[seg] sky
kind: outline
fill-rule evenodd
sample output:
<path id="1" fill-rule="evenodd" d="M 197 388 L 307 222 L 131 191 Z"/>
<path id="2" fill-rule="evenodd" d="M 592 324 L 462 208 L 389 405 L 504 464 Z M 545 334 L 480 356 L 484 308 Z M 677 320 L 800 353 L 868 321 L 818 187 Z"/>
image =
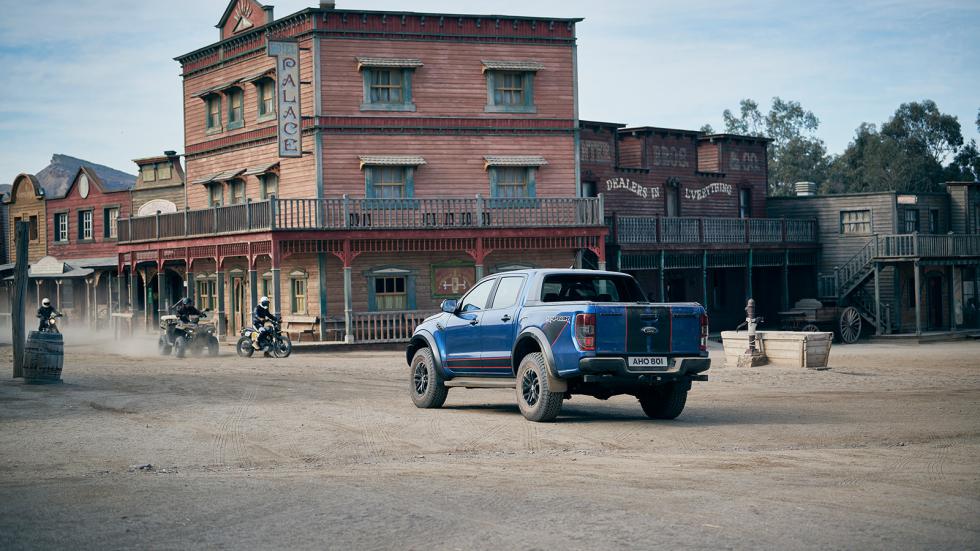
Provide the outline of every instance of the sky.
<path id="1" fill-rule="evenodd" d="M 975 123 L 980 103 L 980 0 L 879 0 L 806 2 L 779 0 L 686 0 L 533 0 L 457 1 L 337 0 L 337 8 L 586 18 L 578 25 L 580 109 L 581 119 L 696 130 L 706 123 L 721 131 L 723 109 L 737 110 L 741 98 L 753 98 L 766 110 L 773 96 L 798 101 L 822 121 L 818 133 L 832 154 L 843 152 L 861 122 L 885 122 L 901 103 L 932 98 L 943 112 L 958 116 L 966 139 L 980 139 Z M 0 0 L 0 68 L 7 86 L 0 107 L 0 183 L 11 183 L 18 173 L 40 171 L 57 152 L 135 173 L 134 158 L 156 155 L 167 149 L 183 151 L 181 84 L 176 57 L 217 41 L 215 26 L 227 4 L 225 0 L 46 0 L 34 2 Z M 317 0 L 270 0 L 278 18 L 318 4 Z"/>

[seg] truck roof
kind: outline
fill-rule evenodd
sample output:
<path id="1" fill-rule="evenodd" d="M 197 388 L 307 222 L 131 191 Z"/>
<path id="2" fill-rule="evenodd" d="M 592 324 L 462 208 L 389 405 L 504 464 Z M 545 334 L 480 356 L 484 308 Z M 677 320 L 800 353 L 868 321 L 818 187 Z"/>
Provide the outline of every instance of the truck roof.
<path id="1" fill-rule="evenodd" d="M 562 275 L 566 274 L 587 275 L 599 275 L 626 276 L 630 275 L 620 272 L 585 269 L 570 269 L 524 269 L 508 271 L 490 275 L 511 274 L 527 274 L 528 276 L 545 275 L 553 275 L 557 274 Z"/>

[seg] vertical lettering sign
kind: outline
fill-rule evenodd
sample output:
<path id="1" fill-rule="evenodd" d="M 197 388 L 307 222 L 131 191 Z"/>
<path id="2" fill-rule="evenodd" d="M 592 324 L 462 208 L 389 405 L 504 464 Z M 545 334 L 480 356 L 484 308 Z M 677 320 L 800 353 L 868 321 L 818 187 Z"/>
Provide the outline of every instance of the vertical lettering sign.
<path id="1" fill-rule="evenodd" d="M 302 157 L 302 139 L 300 97 L 299 62 L 299 50 L 298 43 L 294 41 L 270 41 L 268 43 L 267 55 L 276 59 L 277 92 L 278 108 L 277 113 L 279 157 Z"/>

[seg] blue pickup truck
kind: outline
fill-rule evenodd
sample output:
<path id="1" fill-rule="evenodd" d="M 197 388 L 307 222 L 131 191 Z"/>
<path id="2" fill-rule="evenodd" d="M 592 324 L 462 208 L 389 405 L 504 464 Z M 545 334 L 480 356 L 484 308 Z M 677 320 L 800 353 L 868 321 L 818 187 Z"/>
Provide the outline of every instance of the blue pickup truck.
<path id="1" fill-rule="evenodd" d="M 710 362 L 706 349 L 708 322 L 704 307 L 695 303 L 648 303 L 636 281 L 630 275 L 602 270 L 514 270 L 492 275 L 477 282 L 460 300 L 444 300 L 441 313 L 425 319 L 415 330 L 407 350 L 413 403 L 420 408 L 437 408 L 443 406 L 450 388 L 515 388 L 518 405 L 524 416 L 531 421 L 553 421 L 559 413 L 564 399 L 578 393 L 604 399 L 621 394 L 636 395 L 644 412 L 653 419 L 673 419 L 683 411 L 691 381 L 706 381 Z"/>

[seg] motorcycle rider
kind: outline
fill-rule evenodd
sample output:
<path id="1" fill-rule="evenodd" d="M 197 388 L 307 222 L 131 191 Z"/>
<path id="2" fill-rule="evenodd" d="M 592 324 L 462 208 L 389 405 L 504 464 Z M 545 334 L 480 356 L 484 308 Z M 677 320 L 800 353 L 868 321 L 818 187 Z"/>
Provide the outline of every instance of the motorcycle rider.
<path id="1" fill-rule="evenodd" d="M 269 330 L 265 326 L 265 322 L 273 320 L 274 318 L 269 308 L 270 304 L 270 299 L 266 296 L 262 296 L 258 304 L 253 311 L 252 318 L 253 327 L 257 332 L 256 344 L 261 341 Z M 266 342 L 262 349 L 267 353 L 271 350 L 271 342 Z"/>
<path id="2" fill-rule="evenodd" d="M 44 298 L 41 302 L 41 306 L 37 312 L 37 316 L 39 319 L 39 326 L 38 331 L 46 331 L 47 329 L 48 323 L 52 315 L 60 316 L 61 314 L 55 310 L 48 298 Z"/>

